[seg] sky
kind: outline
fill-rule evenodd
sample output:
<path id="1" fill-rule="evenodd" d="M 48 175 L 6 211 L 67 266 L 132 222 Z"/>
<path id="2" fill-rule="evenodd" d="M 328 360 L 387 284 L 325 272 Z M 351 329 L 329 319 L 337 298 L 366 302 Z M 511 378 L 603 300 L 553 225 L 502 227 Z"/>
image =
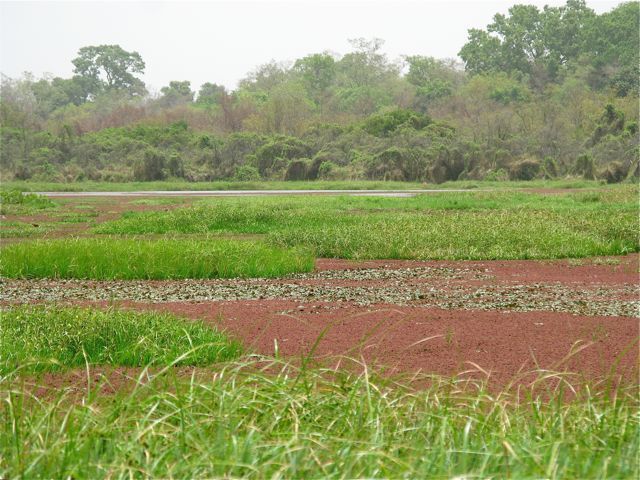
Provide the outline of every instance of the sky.
<path id="1" fill-rule="evenodd" d="M 466 41 L 468 28 L 485 28 L 496 12 L 505 13 L 513 3 L 559 6 L 566 2 L 549 0 L 492 1 L 370 0 L 225 1 L 175 2 L 141 1 L 0 1 L 0 72 L 14 78 L 27 71 L 39 77 L 46 73 L 63 77 L 72 77 L 72 61 L 80 47 L 91 45 L 118 44 L 127 51 L 138 51 L 147 65 L 142 79 L 152 93 L 173 80 L 189 80 L 195 90 L 204 82 L 219 83 L 233 90 L 241 79 L 258 66 L 271 61 L 293 61 L 308 54 L 328 51 L 339 54 L 348 53 L 351 49 L 348 39 L 361 37 L 385 39 L 382 50 L 392 59 L 418 54 L 453 59 Z M 591 1 L 587 4 L 599 13 L 613 9 L 621 1 Z"/>

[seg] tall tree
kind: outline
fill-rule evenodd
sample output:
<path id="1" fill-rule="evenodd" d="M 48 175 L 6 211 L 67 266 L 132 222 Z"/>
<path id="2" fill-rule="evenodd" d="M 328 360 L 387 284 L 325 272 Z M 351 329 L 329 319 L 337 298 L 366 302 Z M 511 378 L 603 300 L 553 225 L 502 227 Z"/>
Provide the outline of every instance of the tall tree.
<path id="1" fill-rule="evenodd" d="M 120 91 L 132 96 L 144 95 L 146 91 L 144 84 L 135 74 L 144 74 L 145 64 L 138 52 L 127 52 L 118 45 L 83 46 L 78 52 L 78 55 L 72 62 L 75 67 L 74 71 L 84 83 L 88 97 L 93 97 L 105 91 Z"/>
<path id="2" fill-rule="evenodd" d="M 328 95 L 329 89 L 333 83 L 336 75 L 336 69 L 334 57 L 326 53 L 321 54 L 315 54 L 304 57 L 295 62 L 294 69 L 301 77 L 303 84 L 317 105 L 321 107 Z"/>
<path id="3" fill-rule="evenodd" d="M 191 86 L 190 81 L 170 81 L 169 86 L 161 87 L 161 93 L 164 95 L 160 98 L 160 102 L 167 107 L 172 107 L 193 102 L 195 92 L 191 90 Z"/>
<path id="4" fill-rule="evenodd" d="M 473 74 L 485 73 L 495 71 L 524 74 L 530 78 L 533 86 L 542 87 L 548 82 L 556 80 L 562 68 L 569 62 L 577 59 L 584 49 L 583 33 L 595 16 L 594 12 L 586 6 L 585 0 L 568 0 L 565 6 L 557 7 L 545 7 L 541 12 L 535 5 L 515 5 L 510 8 L 507 15 L 496 14 L 486 30 L 470 29 L 468 41 L 458 53 L 465 63 L 467 71 Z"/>
<path id="5" fill-rule="evenodd" d="M 196 103 L 200 105 L 205 105 L 210 106 L 220 104 L 220 99 L 221 95 L 225 94 L 226 90 L 224 86 L 213 83 L 207 82 L 202 84 L 198 92 Z"/>
<path id="6" fill-rule="evenodd" d="M 639 91 L 640 69 L 640 47 L 639 43 L 640 19 L 640 1 L 623 3 L 614 9 L 599 16 L 585 31 L 585 44 L 593 69 L 592 82 L 594 87 L 603 86 L 612 86 L 619 95 L 623 96 L 633 93 L 637 95 Z"/>
<path id="7" fill-rule="evenodd" d="M 415 108 L 424 113 L 427 111 L 429 104 L 438 99 L 449 95 L 452 91 L 454 87 L 461 83 L 462 79 L 462 72 L 457 68 L 455 63 L 424 56 L 416 55 L 404 57 L 410 68 L 405 76 L 407 81 L 416 87 L 416 95 Z"/>

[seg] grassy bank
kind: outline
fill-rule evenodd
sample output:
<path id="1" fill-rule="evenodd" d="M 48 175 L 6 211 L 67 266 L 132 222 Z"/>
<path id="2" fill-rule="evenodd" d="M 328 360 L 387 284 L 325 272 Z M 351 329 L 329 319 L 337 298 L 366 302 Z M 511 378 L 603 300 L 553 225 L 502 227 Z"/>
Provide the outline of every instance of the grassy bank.
<path id="1" fill-rule="evenodd" d="M 638 250 L 637 229 L 637 187 L 619 185 L 616 189 L 551 196 L 520 192 L 480 192 L 446 193 L 405 198 L 358 197 L 252 198 L 225 198 L 203 200 L 193 207 L 181 208 L 166 212 L 145 212 L 125 214 L 122 219 L 103 224 L 96 229 L 98 233 L 121 234 L 265 234 L 272 245 L 283 247 L 304 247 L 312 249 L 317 256 L 347 258 L 478 259 L 558 258 L 624 254 Z"/>
<path id="2" fill-rule="evenodd" d="M 240 345 L 210 327 L 200 323 L 184 321 L 166 314 L 110 310 L 106 311 L 48 306 L 23 306 L 3 309 L 0 313 L 0 372 L 7 373 L 17 369 L 24 371 L 45 371 L 92 365 L 130 366 L 165 365 L 175 362 L 180 365 L 207 365 L 217 362 L 237 358 L 241 352 Z"/>
<path id="3" fill-rule="evenodd" d="M 545 391 L 541 397 L 531 396 L 531 389 L 521 390 L 519 400 L 509 393 L 490 393 L 481 385 L 476 388 L 461 381 L 432 379 L 428 388 L 416 390 L 401 381 L 394 382 L 366 370 L 361 375 L 343 370 L 299 369 L 275 361 L 259 360 L 232 363 L 199 379 L 179 377 L 171 371 L 133 389 L 110 397 L 90 394 L 82 402 L 65 392 L 50 400 L 34 399 L 17 376 L 1 377 L 0 474 L 3 478 L 127 478 L 132 477 L 177 478 L 211 477 L 259 478 L 636 478 L 639 472 L 637 454 L 640 444 L 635 390 L 607 394 L 600 389 L 583 389 L 580 397 L 567 402 L 563 389 Z M 572 377 L 544 372 L 567 387 Z"/>
<path id="4" fill-rule="evenodd" d="M 3 188 L 34 192 L 53 191 L 114 191 L 185 190 L 189 191 L 202 190 L 346 190 L 388 189 L 393 190 L 418 189 L 434 189 L 447 188 L 454 189 L 495 188 L 500 189 L 507 188 L 594 188 L 603 186 L 600 182 L 577 179 L 563 179 L 559 180 L 507 181 L 464 181 L 448 182 L 441 184 L 432 184 L 413 182 L 372 181 L 251 181 L 247 182 L 231 181 L 197 182 L 174 181 L 132 182 L 121 183 L 115 182 L 95 182 L 91 181 L 68 183 L 20 181 L 3 182 Z"/>
<path id="5" fill-rule="evenodd" d="M 276 277 L 292 273 L 313 270 L 314 260 L 310 253 L 299 248 L 289 249 L 268 246 L 260 242 L 236 241 L 216 239 L 212 240 L 170 239 L 152 240 L 75 238 L 75 239 L 25 242 L 6 246 L 0 250 L 0 275 L 12 278 L 72 278 L 110 280 L 119 279 L 176 279 L 199 278 L 262 277 Z"/>

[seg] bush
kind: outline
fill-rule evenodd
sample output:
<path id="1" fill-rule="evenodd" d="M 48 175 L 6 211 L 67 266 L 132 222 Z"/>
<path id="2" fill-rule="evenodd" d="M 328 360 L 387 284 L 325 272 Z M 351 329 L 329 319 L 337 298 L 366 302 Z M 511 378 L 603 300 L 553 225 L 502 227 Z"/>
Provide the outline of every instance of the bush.
<path id="1" fill-rule="evenodd" d="M 294 137 L 289 137 L 280 135 L 273 138 L 267 143 L 259 148 L 256 152 L 257 167 L 260 173 L 264 178 L 272 175 L 278 171 L 279 164 L 283 163 L 282 160 L 289 160 L 308 157 L 310 150 L 309 146 L 302 141 Z"/>
<path id="2" fill-rule="evenodd" d="M 556 161 L 552 157 L 546 156 L 543 161 L 543 170 L 545 178 L 550 179 L 557 177 L 558 173 L 558 169 Z"/>
<path id="3" fill-rule="evenodd" d="M 258 169 L 250 165 L 240 165 L 236 170 L 234 177 L 235 180 L 240 181 L 257 181 L 261 179 L 260 173 L 259 173 Z"/>
<path id="4" fill-rule="evenodd" d="M 530 159 L 526 159 L 518 162 L 511 166 L 509 174 L 512 180 L 522 180 L 526 181 L 534 179 L 540 171 L 542 166 L 538 160 Z"/>
<path id="5" fill-rule="evenodd" d="M 134 166 L 134 179 L 137 181 L 148 181 L 163 180 L 166 176 L 165 169 L 166 158 L 164 153 L 157 149 L 150 147 L 144 151 L 143 157 L 137 160 Z"/>
<path id="6" fill-rule="evenodd" d="M 509 179 L 509 175 L 507 171 L 501 168 L 498 169 L 489 171 L 486 175 L 485 175 L 483 179 L 489 181 L 505 181 Z"/>
<path id="7" fill-rule="evenodd" d="M 583 176 L 584 179 L 589 180 L 595 180 L 595 167 L 593 158 L 590 154 L 586 153 L 585 154 L 579 155 L 576 161 L 574 168 L 574 172 L 579 175 Z"/>
<path id="8" fill-rule="evenodd" d="M 402 126 L 408 126 L 414 129 L 418 130 L 427 126 L 431 123 L 431 119 L 425 115 L 422 115 L 410 110 L 397 109 L 371 116 L 362 123 L 362 128 L 368 133 L 375 136 L 380 137 L 388 136 Z"/>
<path id="9" fill-rule="evenodd" d="M 290 162 L 287 168 L 285 175 L 285 181 L 292 181 L 309 180 L 310 159 L 297 159 Z"/>
<path id="10" fill-rule="evenodd" d="M 173 152 L 170 157 L 167 163 L 167 169 L 169 173 L 172 177 L 183 178 L 185 175 L 184 163 L 182 159 L 178 153 Z"/>
<path id="11" fill-rule="evenodd" d="M 338 165 L 330 161 L 323 161 L 319 168 L 318 174 L 318 178 L 324 180 L 328 180 L 332 179 L 332 173 Z"/>
<path id="12" fill-rule="evenodd" d="M 626 177 L 628 172 L 626 168 L 623 163 L 615 161 L 610 163 L 606 169 L 600 173 L 599 177 L 605 180 L 609 184 L 622 182 Z"/>

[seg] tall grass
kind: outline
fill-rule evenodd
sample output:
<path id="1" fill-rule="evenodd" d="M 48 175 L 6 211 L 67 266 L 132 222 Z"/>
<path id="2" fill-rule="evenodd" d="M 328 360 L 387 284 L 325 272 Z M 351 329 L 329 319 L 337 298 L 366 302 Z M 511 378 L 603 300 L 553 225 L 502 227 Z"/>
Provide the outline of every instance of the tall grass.
<path id="1" fill-rule="evenodd" d="M 480 259 L 549 258 L 623 254 L 638 250 L 637 225 L 637 186 L 619 186 L 615 189 L 556 196 L 549 196 L 518 192 L 449 193 L 408 198 L 312 197 L 303 198 L 221 199 L 203 201 L 195 206 L 164 212 L 128 213 L 118 220 L 97 227 L 97 233 L 128 234 L 160 234 L 171 233 L 190 234 L 221 233 L 266 234 L 270 244 L 284 247 L 299 246 L 310 247 L 318 256 L 350 258 Z"/>
<path id="2" fill-rule="evenodd" d="M 0 310 L 0 373 L 7 373 L 16 369 L 32 371 L 55 370 L 92 364 L 123 366 L 167 365 L 182 355 L 189 354 L 177 364 L 202 365 L 237 358 L 241 352 L 240 345 L 203 323 L 183 321 L 167 314 L 145 312 L 141 313 L 111 309 L 107 311 L 53 306 L 20 306 Z"/>
<path id="3" fill-rule="evenodd" d="M 298 248 L 290 249 L 268 246 L 259 242 L 220 240 L 163 239 L 153 240 L 75 238 L 75 239 L 24 242 L 3 247 L 0 251 L 0 275 L 13 278 L 70 278 L 107 280 L 122 279 L 169 279 L 255 277 L 276 277 L 296 272 L 305 272 L 313 269 L 314 259 L 309 252 Z"/>
<path id="4" fill-rule="evenodd" d="M 168 369 L 130 391 L 108 398 L 91 393 L 82 400 L 65 393 L 48 401 L 33 396 L 33 389 L 23 387 L 20 379 L 8 374 L 0 380 L 0 477 L 9 478 L 344 478 L 638 478 L 640 438 L 635 391 L 618 390 L 615 394 L 598 389 L 584 388 L 578 397 L 568 402 L 562 388 L 534 395 L 540 384 L 518 393 L 492 393 L 481 384 L 476 387 L 459 380 L 429 379 L 430 386 L 420 389 L 376 375 L 360 365 L 361 373 L 306 368 L 301 370 L 280 362 L 259 358 L 232 363 L 220 370 L 185 379 Z M 560 385 L 569 385 L 569 378 L 547 372 L 543 376 L 555 378 Z M 146 379 L 150 374 L 144 370 L 139 376 Z"/>

